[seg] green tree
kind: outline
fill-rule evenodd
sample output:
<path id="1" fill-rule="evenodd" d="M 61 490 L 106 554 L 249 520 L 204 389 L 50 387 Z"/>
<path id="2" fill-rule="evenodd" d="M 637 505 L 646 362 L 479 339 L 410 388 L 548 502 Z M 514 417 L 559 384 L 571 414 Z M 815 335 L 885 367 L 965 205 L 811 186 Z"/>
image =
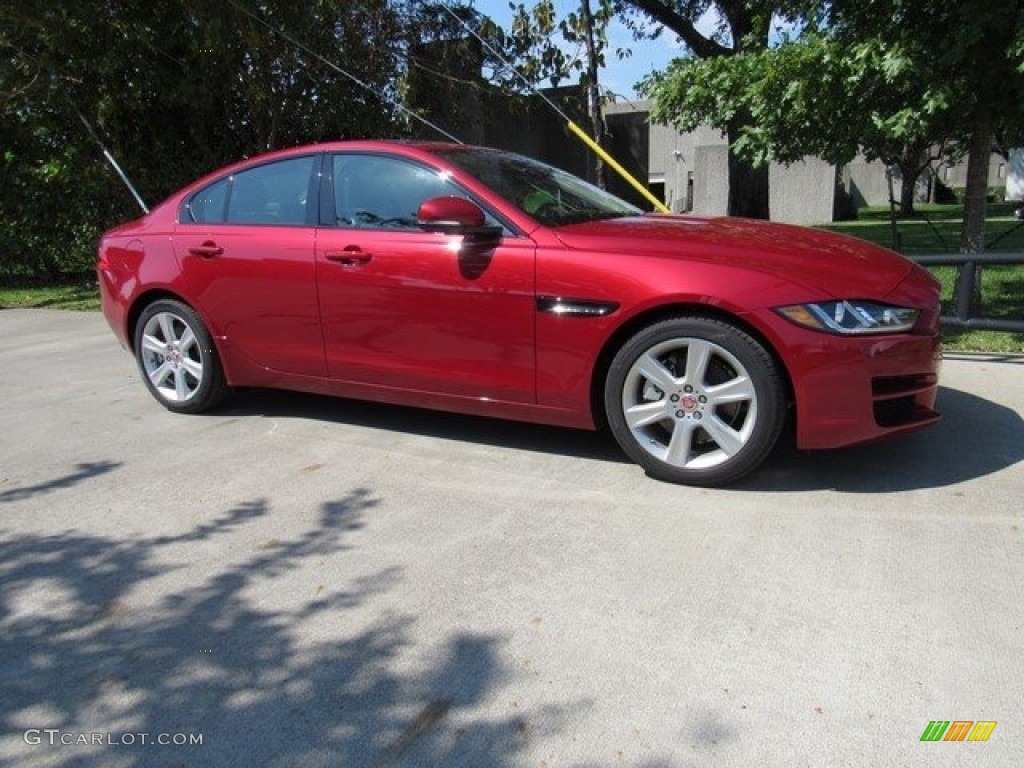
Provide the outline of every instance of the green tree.
<path id="1" fill-rule="evenodd" d="M 570 13 L 562 24 L 563 35 L 568 43 L 579 42 L 583 52 L 580 81 L 585 91 L 591 136 L 599 146 L 604 146 L 606 130 L 603 113 L 603 103 L 599 74 L 601 66 L 605 63 L 604 52 L 607 47 L 607 26 L 612 17 L 613 11 L 611 0 L 600 0 L 595 9 L 589 0 L 580 0 L 578 10 Z M 603 189 L 606 185 L 605 170 L 601 157 L 594 157 L 595 182 Z"/>
<path id="2" fill-rule="evenodd" d="M 983 250 L 989 161 L 997 134 L 1024 121 L 1024 73 L 1022 69 L 1024 11 L 1017 0 L 838 0 L 829 5 L 827 22 L 840 42 L 870 42 L 894 63 L 896 70 L 914 69 L 923 72 L 925 81 L 916 99 L 911 96 L 904 106 L 904 112 L 934 116 L 946 131 L 946 138 L 956 139 L 966 149 L 968 168 L 961 250 L 968 253 Z"/>
<path id="3" fill-rule="evenodd" d="M 101 230 L 133 214 L 134 204 L 77 118 L 76 108 L 93 124 L 147 201 L 155 202 L 198 175 L 243 156 L 307 141 L 394 133 L 398 125 L 393 105 L 401 52 L 397 46 L 403 19 L 387 0 L 321 0 L 303 5 L 271 0 L 249 6 L 176 0 L 155 4 L 134 0 L 101 3 L 72 0 L 31 9 L 11 0 L 0 0 L 0 126 L 4 138 L 0 222 L 0 274 L 77 272 L 90 267 L 94 240 Z M 361 86 L 323 60 L 338 62 L 361 81 Z"/>
<path id="4" fill-rule="evenodd" d="M 808 9 L 802 34 L 775 47 L 731 56 L 679 61 L 647 84 L 657 103 L 656 115 L 685 128 L 705 121 L 724 128 L 739 116 L 750 117 L 731 142 L 736 152 L 762 166 L 772 159 L 791 162 L 811 153 L 842 165 L 859 151 L 899 167 L 902 175 L 901 206 L 912 211 L 913 185 L 921 171 L 940 156 L 968 155 L 968 187 L 961 249 L 971 252 L 983 247 L 987 170 L 995 136 L 1019 139 L 1024 118 L 1024 79 L 1022 75 L 1024 16 L 1017 0 L 837 0 Z"/>
<path id="5" fill-rule="evenodd" d="M 702 83 L 694 79 L 703 74 L 702 62 L 751 55 L 766 50 L 770 45 L 773 21 L 779 19 L 794 20 L 802 18 L 806 3 L 771 0 L 674 0 L 668 3 L 657 0 L 622 0 L 621 6 L 624 10 L 633 9 L 677 35 L 693 55 L 673 64 L 671 77 L 648 79 L 640 89 L 655 100 L 655 118 L 681 126 L 689 125 L 686 112 L 679 109 L 685 104 L 687 91 L 693 86 L 701 87 Z M 755 116 L 742 107 L 728 110 L 727 119 L 713 122 L 726 134 L 729 145 L 729 187 L 728 212 L 733 215 L 761 218 L 769 217 L 768 168 L 752 161 L 738 150 L 737 141 L 755 124 Z M 721 23 L 712 34 L 703 34 L 698 27 L 699 19 L 710 10 L 716 11 Z M 723 91 L 715 97 L 724 103 L 732 95 Z M 692 77 L 687 76 L 690 66 Z"/>
<path id="6" fill-rule="evenodd" d="M 772 48 L 737 56 L 676 62 L 646 83 L 656 98 L 655 119 L 670 119 L 680 130 L 691 130 L 704 123 L 726 128 L 739 115 L 750 116 L 750 122 L 740 128 L 733 142 L 734 150 L 760 168 L 772 161 L 790 163 L 812 154 L 842 166 L 862 152 L 870 160 L 878 159 L 901 170 L 900 206 L 904 214 L 912 214 L 916 181 L 921 173 L 939 159 L 949 158 L 957 146 L 946 141 L 952 129 L 949 113 L 933 104 L 922 110 L 916 102 L 928 83 L 927 71 L 906 58 L 880 49 L 877 40 L 842 43 L 822 33 L 812 32 Z"/>

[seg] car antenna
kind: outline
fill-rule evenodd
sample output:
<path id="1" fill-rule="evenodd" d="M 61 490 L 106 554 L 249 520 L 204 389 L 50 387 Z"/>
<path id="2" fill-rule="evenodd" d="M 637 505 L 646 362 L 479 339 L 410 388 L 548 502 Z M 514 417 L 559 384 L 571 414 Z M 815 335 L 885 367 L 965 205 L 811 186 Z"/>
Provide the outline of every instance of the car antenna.
<path id="1" fill-rule="evenodd" d="M 149 209 L 138 192 L 106 146 L 104 144 L 92 126 L 68 94 L 66 90 L 57 88 L 64 96 L 73 110 L 85 127 L 90 136 L 100 148 L 105 158 L 128 189 L 144 213 L 148 215 Z M 56 80 L 55 74 L 51 70 L 51 82 Z"/>
<path id="2" fill-rule="evenodd" d="M 386 99 L 380 91 L 347 71 L 273 25 L 253 13 L 235 0 L 228 1 L 245 15 L 291 43 L 345 77 L 360 87 L 374 94 L 379 98 Z M 403 105 L 396 100 L 390 100 L 391 105 L 407 116 L 416 120 L 457 144 L 465 144 L 461 140 L 441 128 L 432 122 Z"/>
<path id="3" fill-rule="evenodd" d="M 669 209 L 605 150 L 599 145 L 581 128 L 573 121 L 550 99 L 530 82 L 462 18 L 446 5 L 442 4 L 443 9 L 475 38 L 499 61 L 520 80 L 531 93 L 539 97 L 565 121 L 569 130 L 654 206 L 657 211 L 664 213 L 670 213 Z"/>

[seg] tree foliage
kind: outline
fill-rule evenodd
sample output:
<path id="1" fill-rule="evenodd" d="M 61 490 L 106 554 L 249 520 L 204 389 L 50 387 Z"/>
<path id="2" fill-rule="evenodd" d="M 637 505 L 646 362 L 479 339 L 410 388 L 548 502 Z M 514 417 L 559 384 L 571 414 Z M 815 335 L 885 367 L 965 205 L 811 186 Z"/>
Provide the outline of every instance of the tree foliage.
<path id="1" fill-rule="evenodd" d="M 299 4 L 270 0 L 249 6 L 176 0 L 155 4 L 132 0 L 97 2 L 70 0 L 29 10 L 23 3 L 1 0 L 0 11 L 0 130 L 2 134 L 0 244 L 0 275 L 78 273 L 90 267 L 94 240 L 104 228 L 138 213 L 132 200 L 77 117 L 76 109 L 90 121 L 148 202 L 155 202 L 198 175 L 239 157 L 278 147 L 330 138 L 389 134 L 399 127 L 391 100 L 401 62 L 396 44 L 404 20 L 387 0 L 325 1 Z M 365 88 L 324 62 L 315 54 L 355 70 Z"/>
<path id="2" fill-rule="evenodd" d="M 564 76 L 565 69 L 552 40 L 557 28 L 553 5 L 544 2 L 530 9 L 523 5 L 516 6 L 513 24 L 506 30 L 471 5 L 429 0 L 412 0 L 404 8 L 405 25 L 402 45 L 407 68 L 404 76 L 410 79 L 419 76 L 439 82 L 447 81 L 457 88 L 484 89 L 520 92 L 525 84 L 536 85 L 549 78 L 556 82 Z"/>
<path id="3" fill-rule="evenodd" d="M 762 166 L 772 159 L 790 163 L 805 155 L 817 155 L 838 164 L 850 161 L 858 151 L 900 167 L 904 183 L 901 197 L 905 209 L 911 206 L 914 180 L 933 160 L 968 151 L 976 141 L 974 205 L 971 209 L 983 221 L 988 158 L 996 134 L 1005 142 L 1018 139 L 1024 120 L 1024 86 L 1021 79 L 1024 48 L 1024 14 L 1015 0 L 836 0 L 805 7 L 801 33 L 775 46 L 728 57 L 680 60 L 645 85 L 656 101 L 655 116 L 687 130 L 704 122 L 725 129 L 740 113 L 751 116 L 732 143 L 734 151 Z"/>
<path id="4" fill-rule="evenodd" d="M 952 128 L 941 97 L 918 109 L 917 100 L 928 84 L 928 71 L 889 51 L 880 50 L 876 40 L 842 43 L 828 35 L 813 32 L 779 46 L 733 57 L 674 62 L 667 71 L 649 79 L 647 85 L 656 98 L 655 118 L 672 122 L 681 130 L 692 130 L 705 123 L 725 129 L 740 114 L 750 115 L 750 121 L 741 127 L 733 142 L 733 150 L 760 167 L 772 161 L 793 163 L 810 154 L 840 166 L 850 162 L 858 153 L 900 168 L 903 183 L 901 198 L 907 213 L 911 209 L 916 178 L 932 162 L 956 147 L 945 140 Z"/>
<path id="5" fill-rule="evenodd" d="M 594 70 L 606 66 L 610 50 L 618 60 L 632 55 L 631 49 L 621 47 L 612 49 L 608 35 L 608 27 L 621 9 L 620 4 L 611 0 L 577 0 L 571 10 L 560 18 L 555 3 L 551 0 L 538 0 L 530 4 L 520 2 L 511 6 L 513 15 L 509 31 L 505 37 L 508 44 L 506 60 L 514 63 L 523 80 L 535 86 L 549 85 L 556 87 L 573 78 L 582 85 L 596 81 Z"/>

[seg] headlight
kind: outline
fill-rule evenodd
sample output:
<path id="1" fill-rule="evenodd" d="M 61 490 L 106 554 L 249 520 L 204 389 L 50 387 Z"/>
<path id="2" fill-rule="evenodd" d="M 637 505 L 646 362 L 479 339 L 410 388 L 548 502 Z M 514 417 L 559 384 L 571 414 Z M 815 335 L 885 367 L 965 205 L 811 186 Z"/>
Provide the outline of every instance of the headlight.
<path id="1" fill-rule="evenodd" d="M 815 330 L 847 335 L 877 334 L 906 332 L 912 329 L 920 314 L 918 310 L 866 301 L 844 300 L 818 302 L 780 307 L 775 309 L 780 315 L 801 326 Z"/>

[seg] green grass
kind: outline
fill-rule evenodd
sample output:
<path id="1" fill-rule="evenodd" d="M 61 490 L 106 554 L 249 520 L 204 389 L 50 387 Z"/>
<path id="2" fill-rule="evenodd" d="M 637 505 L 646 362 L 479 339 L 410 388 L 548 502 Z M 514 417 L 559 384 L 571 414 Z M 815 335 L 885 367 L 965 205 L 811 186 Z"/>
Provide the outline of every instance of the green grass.
<path id="1" fill-rule="evenodd" d="M 981 275 L 982 315 L 992 318 L 1024 319 L 1024 265 L 1018 266 L 997 266 L 984 268 Z M 951 350 L 978 351 L 1001 353 L 1024 353 L 1024 334 L 956 329 L 943 329 L 944 346 Z M 930 271 L 938 277 L 942 285 L 942 314 L 952 314 L 952 298 L 956 275 L 956 267 L 930 267 Z"/>
<path id="2" fill-rule="evenodd" d="M 69 310 L 98 310 L 100 306 L 98 288 L 94 280 L 79 280 L 51 285 L 28 285 L 16 287 L 0 286 L 0 308 L 45 308 Z"/>
<path id="3" fill-rule="evenodd" d="M 896 220 L 900 251 L 908 254 L 958 252 L 963 209 L 962 205 L 918 205 L 916 217 Z M 1024 252 L 1024 225 L 1013 216 L 1014 205 L 1007 203 L 989 204 L 985 236 L 988 251 Z M 891 248 L 894 248 L 894 236 L 888 207 L 860 208 L 857 220 L 831 223 L 821 228 L 854 236 Z"/>

